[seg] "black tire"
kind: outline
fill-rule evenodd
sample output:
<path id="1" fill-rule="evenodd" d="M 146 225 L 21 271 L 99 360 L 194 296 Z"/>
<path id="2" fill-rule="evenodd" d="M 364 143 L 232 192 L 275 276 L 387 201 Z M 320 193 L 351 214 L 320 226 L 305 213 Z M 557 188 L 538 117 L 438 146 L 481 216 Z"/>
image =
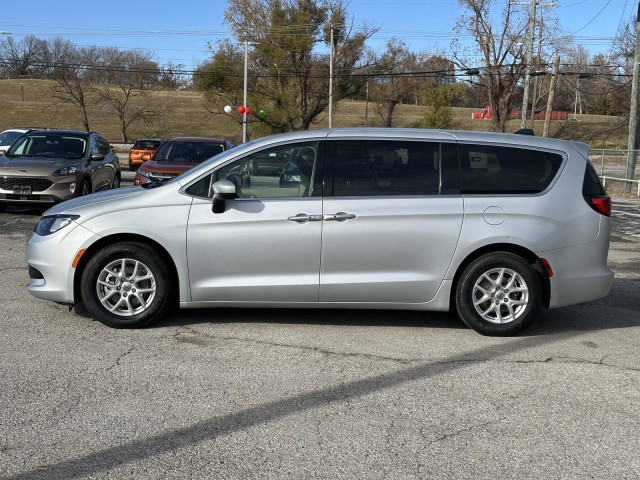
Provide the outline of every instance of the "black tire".
<path id="1" fill-rule="evenodd" d="M 125 242 L 110 245 L 97 252 L 89 261 L 83 273 L 81 281 L 81 295 L 86 308 L 92 317 L 106 325 L 115 328 L 137 328 L 151 325 L 165 314 L 171 303 L 173 284 L 170 273 L 160 255 L 148 246 L 142 244 Z"/>
<path id="2" fill-rule="evenodd" d="M 0 203 L 0 213 L 4 212 L 6 209 L 6 204 Z"/>
<path id="3" fill-rule="evenodd" d="M 129 166 L 129 170 L 132 171 L 136 171 L 136 169 L 137 169 L 135 165 L 131 164 Z"/>
<path id="4" fill-rule="evenodd" d="M 88 180 L 84 180 L 81 185 L 80 189 L 79 196 L 82 196 L 90 194 L 92 190 L 90 184 Z"/>
<path id="5" fill-rule="evenodd" d="M 115 175 L 111 186 L 112 189 L 116 189 L 120 188 L 120 177 L 117 175 Z"/>
<path id="6" fill-rule="evenodd" d="M 458 314 L 464 323 L 479 333 L 491 336 L 504 336 L 513 335 L 520 332 L 530 325 L 539 313 L 542 305 L 542 291 L 540 278 L 535 270 L 520 256 L 507 252 L 497 252 L 484 255 L 473 261 L 462 273 L 456 289 L 456 305 Z"/>

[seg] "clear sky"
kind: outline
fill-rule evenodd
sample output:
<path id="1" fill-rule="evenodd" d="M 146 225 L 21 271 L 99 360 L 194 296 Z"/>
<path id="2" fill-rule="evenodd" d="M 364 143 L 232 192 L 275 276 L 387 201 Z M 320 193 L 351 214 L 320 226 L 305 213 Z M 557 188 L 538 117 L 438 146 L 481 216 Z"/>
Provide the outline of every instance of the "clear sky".
<path id="1" fill-rule="evenodd" d="M 232 36 L 228 26 L 223 23 L 223 13 L 228 4 L 226 0 L 182 0 L 170 2 L 166 0 L 112 0 L 105 2 L 94 2 L 83 0 L 30 0 L 22 2 L 4 0 L 0 9 L 0 31 L 9 32 L 17 41 L 29 34 L 42 38 L 64 37 L 79 45 L 114 46 L 127 49 L 134 48 L 152 51 L 155 62 L 181 64 L 189 71 L 208 57 L 207 43 Z M 462 12 L 456 0 L 350 0 L 348 10 L 357 25 L 364 23 L 381 29 L 369 42 L 369 46 L 381 52 L 388 39 L 395 37 L 407 43 L 413 51 L 447 52 L 454 37 L 453 29 Z M 557 0 L 554 9 L 561 22 L 562 34 L 575 34 L 575 42 L 583 45 L 592 53 L 609 53 L 612 41 L 621 23 L 625 23 L 637 12 L 638 0 Z M 530 0 L 519 0 L 526 3 Z M 518 8 L 529 8 L 523 5 Z"/>

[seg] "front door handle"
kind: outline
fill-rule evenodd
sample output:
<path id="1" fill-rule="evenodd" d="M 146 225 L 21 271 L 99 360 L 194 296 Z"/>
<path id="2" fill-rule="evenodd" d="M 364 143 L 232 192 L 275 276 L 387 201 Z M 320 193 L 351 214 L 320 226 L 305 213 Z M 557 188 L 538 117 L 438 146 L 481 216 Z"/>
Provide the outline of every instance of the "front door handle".
<path id="1" fill-rule="evenodd" d="M 309 215 L 304 213 L 300 213 L 296 215 L 291 217 L 288 217 L 288 220 L 293 221 L 299 223 L 304 223 L 312 221 L 322 221 L 324 216 L 320 215 Z"/>
<path id="2" fill-rule="evenodd" d="M 328 221 L 336 221 L 341 222 L 352 219 L 356 218 L 356 214 L 351 214 L 344 212 L 338 212 L 334 214 L 323 215 L 323 220 Z"/>

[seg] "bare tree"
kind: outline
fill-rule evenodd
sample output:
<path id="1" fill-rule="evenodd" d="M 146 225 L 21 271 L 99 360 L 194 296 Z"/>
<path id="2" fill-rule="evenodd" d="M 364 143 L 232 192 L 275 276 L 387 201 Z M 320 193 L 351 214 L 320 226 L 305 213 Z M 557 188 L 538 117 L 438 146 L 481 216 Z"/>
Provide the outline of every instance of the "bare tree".
<path id="1" fill-rule="evenodd" d="M 61 37 L 56 37 L 51 40 L 42 40 L 40 57 L 42 73 L 45 78 L 55 78 L 58 73 L 59 69 L 63 69 L 67 67 L 77 48 L 72 42 Z"/>
<path id="2" fill-rule="evenodd" d="M 6 75 L 17 78 L 30 76 L 39 73 L 35 70 L 42 64 L 43 41 L 32 35 L 27 35 L 20 41 L 15 41 L 11 35 L 5 39 L 0 39 L 0 63 L 5 64 Z"/>
<path id="3" fill-rule="evenodd" d="M 635 14 L 626 24 L 620 25 L 618 32 L 614 41 L 614 47 L 616 55 L 622 59 L 625 63 L 626 71 L 631 73 L 636 42 L 636 29 L 637 17 Z"/>
<path id="4" fill-rule="evenodd" d="M 169 61 L 169 63 L 159 68 L 159 76 L 158 81 L 160 86 L 164 88 L 184 88 L 192 82 L 187 78 L 183 72 L 184 65 L 180 64 L 175 64 Z"/>
<path id="5" fill-rule="evenodd" d="M 99 77 L 99 81 L 91 84 L 90 89 L 119 120 L 121 134 L 123 143 L 128 141 L 127 132 L 129 126 L 135 122 L 151 123 L 159 114 L 159 110 L 147 99 L 140 101 L 140 97 L 147 97 L 147 91 L 143 88 L 148 82 L 157 77 L 157 69 L 152 66 L 157 65 L 151 61 L 151 56 L 150 52 L 126 51 L 121 51 L 114 48 L 101 49 L 101 57 L 98 64 L 92 70 L 93 74 Z"/>
<path id="6" fill-rule="evenodd" d="M 415 95 L 416 89 L 416 83 L 422 83 L 411 75 L 417 64 L 417 55 L 411 52 L 405 43 L 396 39 L 392 39 L 387 42 L 386 49 L 377 61 L 377 65 L 373 70 L 374 81 L 371 90 L 371 97 L 377 104 L 378 113 L 384 122 L 385 127 L 392 127 L 394 114 L 396 107 L 407 98 Z"/>
<path id="7" fill-rule="evenodd" d="M 92 69 L 99 63 L 100 51 L 97 47 L 70 47 L 65 49 L 56 62 L 53 72 L 53 78 L 57 84 L 50 91 L 58 106 L 71 105 L 77 107 L 85 130 L 90 132 L 89 113 L 89 106 L 87 96 L 91 89 L 91 81 L 96 77 Z"/>
<path id="8" fill-rule="evenodd" d="M 493 111 L 492 122 L 492 131 L 505 132 L 507 118 L 512 106 L 512 100 L 525 69 L 522 60 L 524 56 L 524 34 L 526 26 L 526 17 L 519 15 L 512 2 L 507 2 L 500 15 L 496 15 L 492 0 L 459 0 L 459 4 L 466 10 L 458 22 L 457 29 L 461 34 L 468 33 L 474 38 L 476 50 L 480 53 L 482 65 L 472 64 L 458 45 L 454 44 L 454 55 L 457 62 L 462 68 L 483 67 L 478 77 L 477 86 L 486 93 L 488 102 Z M 506 2 L 500 2 L 503 6 Z"/>

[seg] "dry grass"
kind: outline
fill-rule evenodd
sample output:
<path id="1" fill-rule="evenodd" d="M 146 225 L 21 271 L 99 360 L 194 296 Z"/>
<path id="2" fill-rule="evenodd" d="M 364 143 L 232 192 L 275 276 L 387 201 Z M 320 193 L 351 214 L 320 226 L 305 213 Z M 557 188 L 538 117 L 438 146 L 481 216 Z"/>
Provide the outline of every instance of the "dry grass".
<path id="1" fill-rule="evenodd" d="M 179 135 L 225 136 L 239 144 L 242 136 L 241 127 L 235 117 L 222 115 L 211 116 L 207 111 L 203 94 L 193 91 L 166 91 L 150 91 L 146 97 L 136 97 L 135 102 L 147 102 L 162 114 L 151 124 L 132 124 L 128 130 L 129 140 L 142 137 L 166 138 Z M 43 80 L 11 80 L 1 79 L 0 84 L 0 131 L 12 127 L 25 126 L 82 129 L 82 123 L 76 109 L 70 106 L 57 106 L 50 93 L 54 82 Z M 586 142 L 593 148 L 626 148 L 628 128 L 624 119 L 613 117 L 579 115 L 577 120 L 553 121 L 551 127 L 551 135 L 558 138 L 573 139 Z M 365 102 L 343 101 L 335 105 L 333 125 L 337 127 L 365 126 Z M 93 108 L 90 112 L 90 127 L 106 136 L 113 144 L 121 141 L 118 119 L 101 108 Z M 471 113 L 480 109 L 454 108 L 452 129 L 479 130 L 490 130 L 489 120 L 471 120 Z M 397 109 L 394 122 L 395 127 L 416 127 L 424 116 L 424 107 L 413 105 L 400 105 Z M 383 125 L 377 113 L 375 104 L 369 103 L 367 124 L 372 127 Z M 507 132 L 519 129 L 520 121 L 515 119 L 508 122 Z M 537 134 L 542 134 L 543 122 L 537 119 L 533 127 Z M 325 117 L 313 128 L 322 128 L 327 126 L 329 120 Z"/>

